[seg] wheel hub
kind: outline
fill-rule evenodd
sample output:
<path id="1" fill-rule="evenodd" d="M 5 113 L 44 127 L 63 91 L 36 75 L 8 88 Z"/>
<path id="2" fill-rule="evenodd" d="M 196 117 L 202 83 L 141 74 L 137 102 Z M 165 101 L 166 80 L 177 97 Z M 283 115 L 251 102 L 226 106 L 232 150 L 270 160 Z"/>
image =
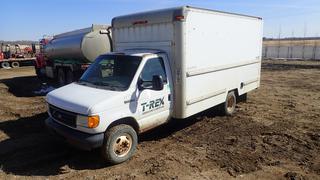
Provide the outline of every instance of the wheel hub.
<path id="1" fill-rule="evenodd" d="M 132 144 L 132 138 L 128 135 L 121 135 L 123 136 L 119 136 L 116 140 L 113 146 L 113 150 L 115 154 L 119 157 L 121 157 L 126 156 L 129 152 L 131 148 Z"/>
<path id="2" fill-rule="evenodd" d="M 234 100 L 233 96 L 229 96 L 231 97 L 228 97 L 227 104 L 228 111 L 232 111 L 233 107 L 234 109 L 235 98 Z"/>

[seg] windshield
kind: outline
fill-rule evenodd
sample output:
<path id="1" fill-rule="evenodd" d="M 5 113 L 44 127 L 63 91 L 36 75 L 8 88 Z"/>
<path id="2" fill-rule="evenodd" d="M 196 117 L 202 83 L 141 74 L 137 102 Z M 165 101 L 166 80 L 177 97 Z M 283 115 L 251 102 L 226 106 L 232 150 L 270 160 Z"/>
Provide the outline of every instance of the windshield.
<path id="1" fill-rule="evenodd" d="M 98 57 L 95 61 L 85 72 L 80 79 L 78 83 L 85 85 L 94 85 L 103 88 L 111 90 L 119 91 L 123 91 L 128 89 L 138 67 L 141 61 L 141 57 L 134 56 L 118 55 L 103 55 Z"/>

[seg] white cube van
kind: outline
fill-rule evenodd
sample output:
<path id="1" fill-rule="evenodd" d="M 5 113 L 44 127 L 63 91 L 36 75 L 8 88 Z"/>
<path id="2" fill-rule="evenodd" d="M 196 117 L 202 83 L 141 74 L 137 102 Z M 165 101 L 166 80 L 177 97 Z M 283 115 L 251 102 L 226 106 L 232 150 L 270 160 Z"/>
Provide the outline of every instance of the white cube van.
<path id="1" fill-rule="evenodd" d="M 237 100 L 253 90 L 259 87 L 260 81 L 262 38 L 263 23 L 261 18 L 257 17 L 184 6 L 175 8 L 132 14 L 113 18 L 112 23 L 113 44 L 114 52 L 99 56 L 84 74 L 79 81 L 54 90 L 47 95 L 49 117 L 46 121 L 46 125 L 56 133 L 63 136 L 67 141 L 83 149 L 90 149 L 100 147 L 103 157 L 113 165 L 125 161 L 133 155 L 138 142 L 137 135 L 167 122 L 172 118 L 177 119 L 183 119 L 217 105 L 221 105 L 226 115 L 231 115 L 234 111 Z"/>

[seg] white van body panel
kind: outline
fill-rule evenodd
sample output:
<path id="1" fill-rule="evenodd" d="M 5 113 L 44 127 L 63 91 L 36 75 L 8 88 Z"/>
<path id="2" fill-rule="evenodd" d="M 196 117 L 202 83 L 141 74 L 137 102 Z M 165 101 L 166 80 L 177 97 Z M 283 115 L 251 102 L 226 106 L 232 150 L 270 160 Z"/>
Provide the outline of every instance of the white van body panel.
<path id="1" fill-rule="evenodd" d="M 224 102 L 228 91 L 233 90 L 238 90 L 239 96 L 251 90 L 259 87 L 260 78 L 262 33 L 262 23 L 261 19 L 240 16 L 236 15 L 198 9 L 190 9 L 187 14 L 185 40 L 185 69 L 186 67 L 185 100 L 187 105 L 185 115 L 189 116 L 206 109 Z M 241 83 L 252 82 L 241 89 Z"/>

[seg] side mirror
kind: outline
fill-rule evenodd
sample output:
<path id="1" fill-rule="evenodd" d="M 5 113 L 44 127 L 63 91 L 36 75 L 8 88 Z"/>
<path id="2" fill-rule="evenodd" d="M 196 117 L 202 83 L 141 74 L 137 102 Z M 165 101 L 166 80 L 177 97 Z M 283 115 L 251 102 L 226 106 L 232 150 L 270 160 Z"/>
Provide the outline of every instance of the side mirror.
<path id="1" fill-rule="evenodd" d="M 163 81 L 162 76 L 158 75 L 154 75 L 156 76 L 153 76 L 152 81 L 143 81 L 140 77 L 137 84 L 138 85 L 138 89 L 141 91 L 145 89 L 149 89 L 159 91 L 163 90 L 164 86 L 164 82 Z"/>
<path id="2" fill-rule="evenodd" d="M 163 90 L 164 86 L 164 84 L 162 76 L 158 75 L 154 75 L 156 76 L 153 76 L 152 83 L 152 89 L 158 91 Z"/>
<path id="3" fill-rule="evenodd" d="M 144 81 L 140 78 L 139 77 L 137 84 L 139 90 L 142 91 L 143 89 L 147 89 L 144 87 Z"/>

